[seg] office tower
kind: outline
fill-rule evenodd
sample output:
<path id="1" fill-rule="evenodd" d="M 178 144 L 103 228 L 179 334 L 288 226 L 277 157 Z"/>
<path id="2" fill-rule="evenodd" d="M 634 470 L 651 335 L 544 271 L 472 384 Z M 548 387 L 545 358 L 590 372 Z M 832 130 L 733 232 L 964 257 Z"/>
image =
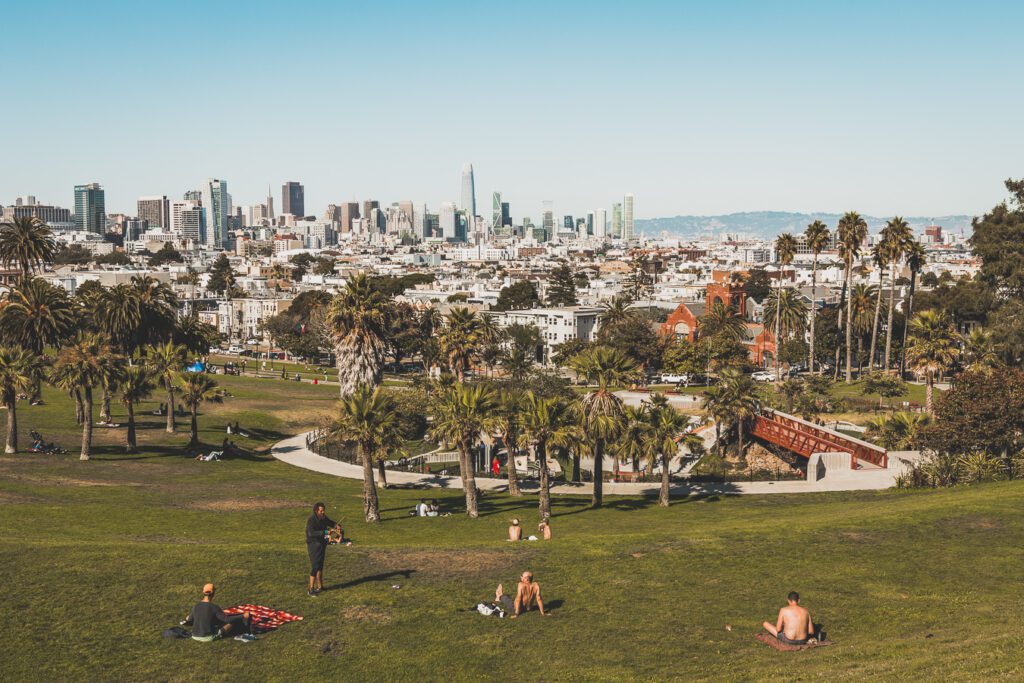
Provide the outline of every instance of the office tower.
<path id="1" fill-rule="evenodd" d="M 230 209 L 230 197 L 227 190 L 227 181 L 211 178 L 206 181 L 202 187 L 202 205 L 206 232 L 204 242 L 206 246 L 218 249 L 224 249 L 229 242 L 228 235 L 228 217 Z"/>
<path id="2" fill-rule="evenodd" d="M 375 200 L 364 200 L 362 203 L 362 208 L 361 217 L 364 219 L 369 219 L 371 216 L 373 210 L 379 208 L 379 202 Z"/>
<path id="3" fill-rule="evenodd" d="M 586 220 L 585 225 L 586 229 L 584 234 L 580 236 L 585 239 L 586 237 L 594 234 L 594 211 L 588 211 L 586 215 Z"/>
<path id="4" fill-rule="evenodd" d="M 123 241 L 125 244 L 140 239 L 141 235 L 146 232 L 151 227 L 146 219 L 140 218 L 133 218 L 127 217 L 122 224 L 122 231 Z"/>
<path id="5" fill-rule="evenodd" d="M 414 204 L 412 217 L 413 233 L 417 240 L 422 240 L 429 236 L 427 232 L 428 228 L 426 219 L 427 213 L 427 206 L 423 203 Z"/>
<path id="6" fill-rule="evenodd" d="M 414 207 L 414 203 L 410 200 L 398 201 L 398 213 L 399 211 L 397 231 L 400 235 L 403 230 L 412 233 L 414 232 L 414 216 L 415 212 Z M 414 233 L 418 236 L 422 233 Z"/>
<path id="7" fill-rule="evenodd" d="M 475 189 L 474 174 L 472 164 L 468 163 L 463 166 L 462 173 L 462 202 L 460 208 L 466 211 L 470 217 L 476 216 Z"/>
<path id="8" fill-rule="evenodd" d="M 490 232 L 492 235 L 501 233 L 503 225 L 503 215 L 502 211 L 503 205 L 501 201 L 501 193 L 497 191 L 492 193 L 492 217 L 490 225 Z"/>
<path id="9" fill-rule="evenodd" d="M 614 203 L 612 210 L 612 223 L 610 236 L 613 238 L 618 239 L 622 237 L 622 203 Z"/>
<path id="10" fill-rule="evenodd" d="M 105 234 L 106 228 L 105 194 L 100 184 L 95 183 L 80 185 L 74 187 L 75 203 L 75 222 L 77 230 L 100 234 Z"/>
<path id="11" fill-rule="evenodd" d="M 553 202 L 550 200 L 542 200 L 542 226 L 549 239 L 554 233 L 554 225 Z"/>
<path id="12" fill-rule="evenodd" d="M 191 190 L 185 192 L 182 199 L 189 201 L 194 201 L 201 204 L 202 192 L 199 190 Z"/>
<path id="13" fill-rule="evenodd" d="M 506 227 L 512 227 L 512 221 L 510 211 L 510 204 L 507 202 L 502 202 L 501 206 L 502 214 L 502 225 Z"/>
<path id="14" fill-rule="evenodd" d="M 255 204 L 249 208 L 248 223 L 249 226 L 262 226 L 268 219 L 267 205 L 263 204 Z"/>
<path id="15" fill-rule="evenodd" d="M 630 240 L 634 239 L 634 194 L 627 194 L 624 196 L 623 209 L 623 218 L 622 239 L 626 240 Z"/>
<path id="16" fill-rule="evenodd" d="M 568 231 L 574 231 L 576 224 L 573 215 L 564 215 L 563 218 L 563 230 Z"/>
<path id="17" fill-rule="evenodd" d="M 433 236 L 447 239 L 456 237 L 456 206 L 454 202 L 443 202 L 438 215 L 438 233 Z"/>
<path id="18" fill-rule="evenodd" d="M 168 231 L 170 227 L 169 204 L 167 196 L 148 196 L 140 197 L 137 202 L 137 215 L 139 219 L 146 220 L 150 229 L 155 228 L 159 228 L 163 231 Z"/>
<path id="19" fill-rule="evenodd" d="M 198 201 L 185 199 L 172 201 L 170 205 L 170 232 L 179 235 L 184 239 L 190 240 L 196 245 L 205 240 L 205 235 L 203 219 L 203 211 Z"/>
<path id="20" fill-rule="evenodd" d="M 593 235 L 598 238 L 602 239 L 606 237 L 607 219 L 606 214 L 606 210 L 602 208 L 603 209 L 596 209 L 593 215 Z"/>
<path id="21" fill-rule="evenodd" d="M 473 221 L 473 217 L 469 215 L 467 211 L 460 209 L 455 212 L 455 230 L 454 239 L 458 242 L 468 242 L 468 237 L 471 221 Z"/>
<path id="22" fill-rule="evenodd" d="M 335 204 L 329 204 L 326 209 L 323 217 L 323 221 L 336 222 L 340 223 L 341 217 L 341 210 L 339 206 Z"/>
<path id="23" fill-rule="evenodd" d="M 36 197 L 31 195 L 17 197 L 15 202 L 15 206 L 19 207 L 26 206 L 33 206 L 37 205 Z"/>
<path id="24" fill-rule="evenodd" d="M 360 218 L 359 205 L 357 202 L 345 202 L 340 205 L 340 232 L 345 233 L 351 232 L 353 228 L 354 222 Z"/>
<path id="25" fill-rule="evenodd" d="M 288 214 L 301 218 L 305 217 L 304 208 L 304 187 L 299 182 L 289 181 L 282 186 L 282 212 Z"/>
<path id="26" fill-rule="evenodd" d="M 441 236 L 440 219 L 439 214 L 428 214 L 425 215 L 425 224 L 424 229 L 426 238 L 436 238 Z"/>
<path id="27" fill-rule="evenodd" d="M 24 203 L 4 207 L 0 216 L 3 222 L 9 222 L 19 217 L 31 217 L 36 218 L 51 226 L 55 223 L 74 224 L 73 214 L 69 209 L 53 206 L 43 205 L 36 203 L 28 204 Z"/>
<path id="28" fill-rule="evenodd" d="M 266 202 L 267 212 L 267 217 L 270 222 L 274 222 L 275 218 L 273 199 L 269 184 Z"/>

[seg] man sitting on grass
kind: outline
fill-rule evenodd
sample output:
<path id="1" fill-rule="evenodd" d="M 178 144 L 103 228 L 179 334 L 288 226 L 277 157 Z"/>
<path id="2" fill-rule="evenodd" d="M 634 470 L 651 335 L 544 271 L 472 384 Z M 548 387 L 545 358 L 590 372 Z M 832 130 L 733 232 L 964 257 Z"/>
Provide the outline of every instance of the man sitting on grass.
<path id="1" fill-rule="evenodd" d="M 533 574 L 529 571 L 524 571 L 521 577 L 514 602 L 514 613 L 511 618 L 515 618 L 522 612 L 529 611 L 535 601 L 541 616 L 547 616 L 545 612 L 539 584 L 533 582 Z"/>
<path id="2" fill-rule="evenodd" d="M 808 610 L 799 605 L 800 597 L 798 593 L 794 591 L 788 594 L 788 605 L 780 609 L 776 624 L 765 621 L 762 626 L 770 633 L 777 638 L 780 643 L 790 645 L 802 645 L 808 643 L 815 636 L 815 628 Z"/>
<path id="3" fill-rule="evenodd" d="M 234 639 L 244 642 L 255 640 L 252 630 L 251 616 L 248 612 L 238 615 L 230 616 L 224 613 L 219 606 L 212 602 L 215 591 L 214 583 L 208 583 L 203 586 L 203 599 L 193 607 L 188 617 L 181 624 L 193 626 L 192 639 L 201 642 L 209 642 L 222 637 L 226 637 L 236 634 Z"/>

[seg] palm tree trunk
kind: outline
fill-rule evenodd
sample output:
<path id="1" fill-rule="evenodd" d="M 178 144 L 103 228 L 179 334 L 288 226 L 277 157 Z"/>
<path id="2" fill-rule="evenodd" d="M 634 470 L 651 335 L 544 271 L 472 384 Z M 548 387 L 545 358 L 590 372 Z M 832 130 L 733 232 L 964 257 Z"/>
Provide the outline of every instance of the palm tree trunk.
<path id="1" fill-rule="evenodd" d="M 190 440 L 189 445 L 194 446 L 198 444 L 198 435 L 197 414 L 198 404 L 194 403 L 191 407 L 190 414 L 191 414 L 190 433 Z"/>
<path id="2" fill-rule="evenodd" d="M 890 279 L 890 289 L 889 302 L 887 314 L 887 322 L 886 339 L 883 370 L 887 372 L 890 368 L 892 332 L 895 298 L 896 265 L 894 260 L 891 266 Z"/>
<path id="3" fill-rule="evenodd" d="M 715 443 L 716 455 L 720 458 L 722 457 L 721 442 L 721 434 L 720 421 L 716 419 L 715 422 L 715 430 L 716 438 Z"/>
<path id="4" fill-rule="evenodd" d="M 780 269 L 779 276 L 779 281 L 776 293 L 776 304 L 775 327 L 773 332 L 775 351 L 773 355 L 774 370 L 777 382 L 780 378 L 779 354 L 781 335 L 780 321 L 781 317 L 781 308 L 782 274 Z"/>
<path id="5" fill-rule="evenodd" d="M 84 396 L 83 427 L 80 460 L 89 460 L 91 456 L 91 449 L 93 426 L 93 400 L 92 389 L 89 385 L 84 388 Z"/>
<path id="6" fill-rule="evenodd" d="M 852 296 L 848 295 L 847 300 L 846 325 L 846 359 L 845 380 L 846 384 L 852 384 L 852 364 L 853 360 L 852 347 Z M 852 293 L 852 263 L 848 265 L 846 276 L 848 293 Z"/>
<path id="7" fill-rule="evenodd" d="M 550 485 L 548 469 L 547 452 L 547 447 L 546 443 L 539 443 L 536 449 L 536 456 L 539 468 L 540 488 L 538 506 L 539 515 L 542 520 L 550 517 Z"/>
<path id="8" fill-rule="evenodd" d="M 591 507 L 598 508 L 602 506 L 603 500 L 603 462 L 604 440 L 601 438 L 596 438 L 594 442 L 593 457 L 593 475 L 594 479 L 593 486 L 593 493 Z"/>
<path id="9" fill-rule="evenodd" d="M 932 373 L 929 371 L 926 375 L 926 387 L 925 408 L 927 415 L 933 415 L 933 386 L 934 382 Z"/>
<path id="10" fill-rule="evenodd" d="M 737 420 L 737 431 L 738 453 L 737 452 L 738 459 L 742 460 L 743 456 L 744 438 L 744 421 L 742 417 Z"/>
<path id="11" fill-rule="evenodd" d="M 366 522 L 375 523 L 380 521 L 378 500 L 370 454 L 370 450 L 361 444 L 357 446 L 359 451 L 359 455 L 363 468 L 363 482 L 364 516 Z"/>
<path id="12" fill-rule="evenodd" d="M 169 379 L 166 377 L 164 381 L 167 392 L 167 404 L 166 427 L 166 433 L 175 433 L 175 411 L 173 387 Z"/>
<path id="13" fill-rule="evenodd" d="M 479 516 L 478 509 L 474 467 L 470 454 L 470 446 L 464 443 L 461 451 L 463 478 L 467 511 L 469 517 L 475 519 Z"/>
<path id="14" fill-rule="evenodd" d="M 78 425 L 82 425 L 84 418 L 84 409 L 80 391 L 75 388 L 73 395 L 76 406 L 76 422 Z"/>
<path id="15" fill-rule="evenodd" d="M 385 460 L 382 458 L 378 460 L 378 474 L 382 487 L 386 489 L 388 486 L 386 473 Z"/>
<path id="16" fill-rule="evenodd" d="M 911 278 L 907 311 L 905 318 L 904 327 L 902 338 L 901 356 L 900 363 L 900 377 L 903 378 L 905 371 L 905 359 L 907 343 L 907 335 L 910 321 L 912 316 L 917 272 L 911 269 Z"/>
<path id="17" fill-rule="evenodd" d="M 810 340 L 808 366 L 808 372 L 813 374 L 814 370 L 815 340 L 815 322 L 817 309 L 816 308 L 816 282 L 817 260 L 817 255 L 815 252 L 812 263 L 812 297 L 810 317 L 810 328 L 809 330 Z"/>
<path id="18" fill-rule="evenodd" d="M 873 371 L 877 346 L 877 333 L 882 297 L 882 277 L 880 268 L 879 283 L 876 301 L 876 305 L 874 313 L 868 365 L 869 365 L 869 373 Z"/>
<path id="19" fill-rule="evenodd" d="M 505 443 L 507 454 L 507 461 L 506 465 L 509 495 L 518 497 L 522 495 L 519 487 L 518 476 L 515 464 L 515 453 L 517 449 L 514 446 L 514 440 L 506 438 Z"/>
<path id="20" fill-rule="evenodd" d="M 659 506 L 668 507 L 670 503 L 670 498 L 669 494 L 670 486 L 670 476 L 669 469 L 670 459 L 668 454 L 662 454 L 662 465 L 663 469 L 661 477 L 661 486 L 659 496 Z"/>
<path id="21" fill-rule="evenodd" d="M 135 452 L 137 448 L 136 437 L 136 431 L 134 405 L 132 401 L 125 402 L 127 417 L 127 427 L 126 448 L 127 452 L 131 453 Z"/>
<path id="22" fill-rule="evenodd" d="M 581 455 L 577 452 L 572 455 L 572 461 L 573 469 L 571 479 L 574 482 L 581 482 Z"/>
<path id="23" fill-rule="evenodd" d="M 110 392 L 105 386 L 102 390 L 101 407 L 101 422 L 108 423 L 112 422 L 111 417 L 111 403 Z"/>
<path id="24" fill-rule="evenodd" d="M 16 395 L 13 399 L 5 402 L 8 411 L 7 426 L 5 449 L 5 454 L 13 454 L 17 452 L 17 429 L 16 406 Z"/>

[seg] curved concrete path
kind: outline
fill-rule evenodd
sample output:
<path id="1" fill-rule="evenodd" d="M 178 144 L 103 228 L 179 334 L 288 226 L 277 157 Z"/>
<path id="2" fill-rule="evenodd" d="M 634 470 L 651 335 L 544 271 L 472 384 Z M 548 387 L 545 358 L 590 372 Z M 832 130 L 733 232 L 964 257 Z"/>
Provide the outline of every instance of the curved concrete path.
<path id="1" fill-rule="evenodd" d="M 671 487 L 673 498 L 691 495 L 797 493 L 883 489 L 892 487 L 897 469 L 857 472 L 849 471 L 848 460 L 845 470 L 840 466 L 815 480 L 764 482 L 692 483 L 674 482 Z M 272 455 L 282 462 L 316 472 L 358 480 L 362 480 L 362 467 L 317 455 L 305 446 L 306 433 L 279 442 L 272 449 Z M 388 484 L 406 487 L 427 488 L 462 489 L 461 477 L 456 476 L 427 475 L 418 473 L 388 470 Z M 658 494 L 661 486 L 657 483 L 606 483 L 602 489 L 606 495 L 649 496 Z M 592 484 L 563 484 L 551 486 L 551 493 L 561 495 L 592 495 Z M 507 491 L 507 480 L 487 477 L 476 477 L 478 489 L 490 491 Z M 535 480 L 520 481 L 523 491 L 535 491 L 540 487 Z"/>

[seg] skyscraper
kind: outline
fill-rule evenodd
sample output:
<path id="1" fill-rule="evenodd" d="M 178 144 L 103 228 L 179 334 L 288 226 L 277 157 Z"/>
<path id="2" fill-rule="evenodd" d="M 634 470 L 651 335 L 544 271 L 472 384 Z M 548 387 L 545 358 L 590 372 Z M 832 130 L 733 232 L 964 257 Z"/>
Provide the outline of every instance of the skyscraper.
<path id="1" fill-rule="evenodd" d="M 159 228 L 163 231 L 170 231 L 169 203 L 167 196 L 148 196 L 140 197 L 137 202 L 137 215 L 139 219 L 146 220 L 150 229 Z"/>
<path id="2" fill-rule="evenodd" d="M 495 191 L 492 195 L 492 217 L 490 227 L 490 235 L 501 234 L 503 225 L 502 216 L 502 211 L 501 192 Z"/>
<path id="3" fill-rule="evenodd" d="M 202 185 L 202 206 L 204 214 L 206 231 L 205 238 L 205 245 L 219 250 L 225 248 L 229 241 L 228 236 L 228 215 L 230 211 L 230 196 L 227 190 L 227 182 L 223 180 L 210 178 Z"/>
<path id="4" fill-rule="evenodd" d="M 630 240 L 634 239 L 634 194 L 626 194 L 624 198 L 623 207 L 623 222 L 622 239 L 626 240 Z"/>
<path id="5" fill-rule="evenodd" d="M 304 187 L 299 182 L 289 181 L 282 186 L 282 212 L 288 214 L 301 218 L 305 216 L 304 209 Z"/>
<path id="6" fill-rule="evenodd" d="M 563 231 L 571 231 L 575 230 L 575 218 L 571 215 L 564 215 L 563 218 Z"/>
<path id="7" fill-rule="evenodd" d="M 588 211 L 586 215 L 586 230 L 584 234 L 579 237 L 584 238 L 594 234 L 594 211 Z"/>
<path id="8" fill-rule="evenodd" d="M 622 237 L 622 203 L 614 203 L 612 209 L 612 219 L 611 232 L 610 236 L 617 239 Z"/>
<path id="9" fill-rule="evenodd" d="M 604 239 L 607 234 L 607 223 L 606 210 L 602 208 L 595 210 L 593 222 L 593 235 L 598 238 Z"/>
<path id="10" fill-rule="evenodd" d="M 373 210 L 375 209 L 379 209 L 379 202 L 375 200 L 364 200 L 362 203 L 362 210 L 361 217 L 367 220 L 371 219 Z"/>
<path id="11" fill-rule="evenodd" d="M 186 199 L 182 200 L 176 200 L 170 203 L 170 224 L 169 231 L 179 235 L 184 239 L 189 239 L 196 245 L 204 241 L 205 235 L 203 228 L 203 212 L 198 201 Z"/>
<path id="12" fill-rule="evenodd" d="M 468 163 L 463 166 L 462 173 L 462 202 L 460 208 L 467 212 L 470 217 L 476 216 L 475 189 L 474 174 L 472 164 Z"/>
<path id="13" fill-rule="evenodd" d="M 550 239 L 554 234 L 554 225 L 553 202 L 550 200 L 542 200 L 542 227 L 547 238 Z"/>
<path id="14" fill-rule="evenodd" d="M 275 218 L 273 199 L 269 184 L 268 189 L 266 205 L 267 209 L 267 217 L 270 222 L 274 222 Z"/>
<path id="15" fill-rule="evenodd" d="M 439 222 L 438 229 L 439 234 L 434 236 L 448 239 L 456 237 L 456 205 L 452 202 L 444 202 L 441 205 L 438 217 Z"/>
<path id="16" fill-rule="evenodd" d="M 360 218 L 359 204 L 356 202 L 346 202 L 341 204 L 340 211 L 341 215 L 340 224 L 341 222 L 340 232 L 345 233 L 352 232 L 354 221 Z"/>
<path id="17" fill-rule="evenodd" d="M 512 221 L 510 211 L 510 204 L 507 202 L 502 202 L 501 206 L 502 216 L 502 225 L 506 227 L 512 227 Z"/>
<path id="18" fill-rule="evenodd" d="M 106 230 L 105 193 L 100 184 L 96 183 L 80 185 L 74 187 L 75 203 L 75 224 L 77 230 L 100 234 L 104 234 Z"/>

